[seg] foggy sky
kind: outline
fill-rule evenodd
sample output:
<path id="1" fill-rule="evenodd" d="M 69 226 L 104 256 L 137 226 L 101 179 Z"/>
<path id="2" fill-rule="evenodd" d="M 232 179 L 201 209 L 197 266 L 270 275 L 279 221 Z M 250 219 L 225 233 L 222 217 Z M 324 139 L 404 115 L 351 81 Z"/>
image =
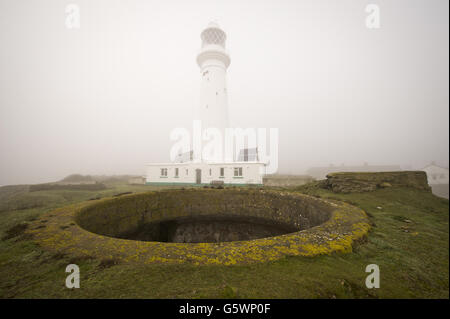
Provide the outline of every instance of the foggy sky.
<path id="1" fill-rule="evenodd" d="M 131 1 L 93 0 L 49 1 L 0 0 L 0 185 L 54 181 L 72 173 L 91 174 L 144 174 L 144 163 L 169 161 L 170 131 L 176 127 L 192 128 L 192 113 L 199 101 L 200 71 L 196 63 L 196 55 L 200 48 L 200 32 L 214 19 L 227 33 L 227 45 L 231 58 L 227 81 L 231 125 L 237 127 L 279 127 L 279 170 L 283 173 L 304 173 L 308 167 L 334 165 L 391 164 L 420 168 L 433 161 L 448 168 L 449 148 L 449 83 L 448 0 L 399 1 L 363 0 L 283 0 L 171 1 L 135 0 Z M 381 12 L 381 29 L 367 29 L 365 7 L 369 3 L 379 4 Z M 81 29 L 66 29 L 66 6 L 69 2 L 80 5 Z"/>

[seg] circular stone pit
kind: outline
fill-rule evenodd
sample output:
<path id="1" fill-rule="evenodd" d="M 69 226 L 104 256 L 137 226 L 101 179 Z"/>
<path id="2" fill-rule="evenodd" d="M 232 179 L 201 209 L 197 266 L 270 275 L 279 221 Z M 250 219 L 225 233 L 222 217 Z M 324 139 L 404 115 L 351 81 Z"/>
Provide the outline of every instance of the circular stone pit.
<path id="1" fill-rule="evenodd" d="M 197 264 L 228 264 L 247 263 L 274 260 L 285 255 L 311 256 L 336 252 L 350 252 L 354 241 L 366 235 L 369 228 L 367 217 L 363 211 L 346 203 L 321 199 L 301 194 L 257 189 L 239 188 L 235 189 L 188 189 L 168 190 L 136 194 L 87 202 L 59 209 L 43 216 L 45 228 L 32 227 L 28 230 L 43 247 L 65 253 L 103 258 L 116 258 L 122 261 L 147 263 L 162 262 L 176 263 L 191 262 Z M 35 225 L 43 225 L 38 219 Z"/>
<path id="2" fill-rule="evenodd" d="M 269 192 L 246 192 L 235 190 L 205 190 L 187 191 L 179 190 L 150 193 L 146 195 L 125 197 L 118 201 L 110 201 L 101 205 L 94 205 L 80 212 L 76 217 L 77 223 L 83 228 L 94 233 L 111 237 L 147 241 L 191 243 L 215 243 L 256 239 L 276 236 L 299 231 L 321 224 L 330 218 L 331 207 L 319 201 L 312 201 L 308 198 L 296 196 L 281 196 L 277 193 Z"/>

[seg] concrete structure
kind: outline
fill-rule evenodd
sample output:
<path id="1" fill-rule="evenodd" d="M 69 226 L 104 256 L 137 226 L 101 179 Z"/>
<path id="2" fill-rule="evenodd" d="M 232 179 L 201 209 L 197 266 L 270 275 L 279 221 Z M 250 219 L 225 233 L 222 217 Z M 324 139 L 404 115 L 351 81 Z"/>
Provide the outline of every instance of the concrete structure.
<path id="1" fill-rule="evenodd" d="M 346 165 L 336 166 L 331 165 L 328 167 L 313 167 L 307 170 L 306 174 L 316 179 L 325 179 L 327 175 L 331 173 L 344 172 L 386 172 L 401 171 L 400 166 L 396 165 L 369 165 L 366 163 L 361 166 L 344 166 Z"/>
<path id="2" fill-rule="evenodd" d="M 233 158 L 228 158 L 219 160 L 206 157 L 202 150 L 195 149 L 179 155 L 173 163 L 152 163 L 146 165 L 146 184 L 163 185 L 193 185 L 220 184 L 242 185 L 251 184 L 262 184 L 266 165 L 258 160 L 257 148 L 240 151 L 237 161 Z M 227 69 L 230 64 L 230 58 L 225 48 L 226 34 L 216 23 L 210 23 L 206 29 L 201 33 L 202 46 L 197 58 L 197 62 L 200 68 L 201 78 L 201 90 L 200 101 L 194 119 L 199 119 L 203 129 L 213 128 L 219 131 L 225 137 L 225 129 L 229 127 L 226 76 Z"/>
<path id="3" fill-rule="evenodd" d="M 133 184 L 131 185 L 138 184 L 145 184 L 146 178 L 145 176 L 138 176 L 140 177 L 135 177 L 128 179 L 128 184 Z"/>
<path id="4" fill-rule="evenodd" d="M 449 184 L 449 169 L 447 168 L 441 167 L 432 162 L 431 164 L 423 168 L 422 171 L 425 171 L 427 175 L 429 185 L 436 185 Z"/>

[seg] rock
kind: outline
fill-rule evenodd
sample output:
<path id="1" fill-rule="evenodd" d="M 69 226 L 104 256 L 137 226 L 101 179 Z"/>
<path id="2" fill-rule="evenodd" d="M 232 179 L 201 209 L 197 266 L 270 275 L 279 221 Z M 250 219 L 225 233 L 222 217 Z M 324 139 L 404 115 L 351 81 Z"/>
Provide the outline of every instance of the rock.
<path id="1" fill-rule="evenodd" d="M 394 172 L 349 172 L 331 173 L 327 175 L 325 180 L 319 182 L 318 186 L 322 188 L 329 189 L 336 193 L 357 193 L 374 191 L 379 188 L 398 187 L 410 187 L 427 191 L 432 191 L 428 184 L 426 173 L 422 171 L 396 171 Z"/>

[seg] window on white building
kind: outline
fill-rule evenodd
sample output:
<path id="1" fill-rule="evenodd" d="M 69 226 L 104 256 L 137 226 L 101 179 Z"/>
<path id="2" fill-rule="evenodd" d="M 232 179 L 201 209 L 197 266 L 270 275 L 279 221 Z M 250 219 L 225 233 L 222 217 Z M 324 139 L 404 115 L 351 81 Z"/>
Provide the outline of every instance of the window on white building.
<path id="1" fill-rule="evenodd" d="M 224 177 L 225 173 L 224 175 L 225 169 L 226 168 L 221 167 L 223 168 L 220 168 L 220 177 Z"/>
<path id="2" fill-rule="evenodd" d="M 212 173 L 212 169 L 209 169 L 209 174 L 211 177 Z"/>
<path id="3" fill-rule="evenodd" d="M 175 177 L 178 177 L 179 175 L 179 168 L 175 168 Z"/>
<path id="4" fill-rule="evenodd" d="M 162 176 L 166 177 L 167 175 L 167 168 L 161 168 L 161 176 Z"/>
<path id="5" fill-rule="evenodd" d="M 187 176 L 188 174 L 188 169 L 185 170 L 186 174 Z"/>
<path id="6" fill-rule="evenodd" d="M 242 177 L 242 167 L 235 167 L 234 170 L 234 177 Z"/>

